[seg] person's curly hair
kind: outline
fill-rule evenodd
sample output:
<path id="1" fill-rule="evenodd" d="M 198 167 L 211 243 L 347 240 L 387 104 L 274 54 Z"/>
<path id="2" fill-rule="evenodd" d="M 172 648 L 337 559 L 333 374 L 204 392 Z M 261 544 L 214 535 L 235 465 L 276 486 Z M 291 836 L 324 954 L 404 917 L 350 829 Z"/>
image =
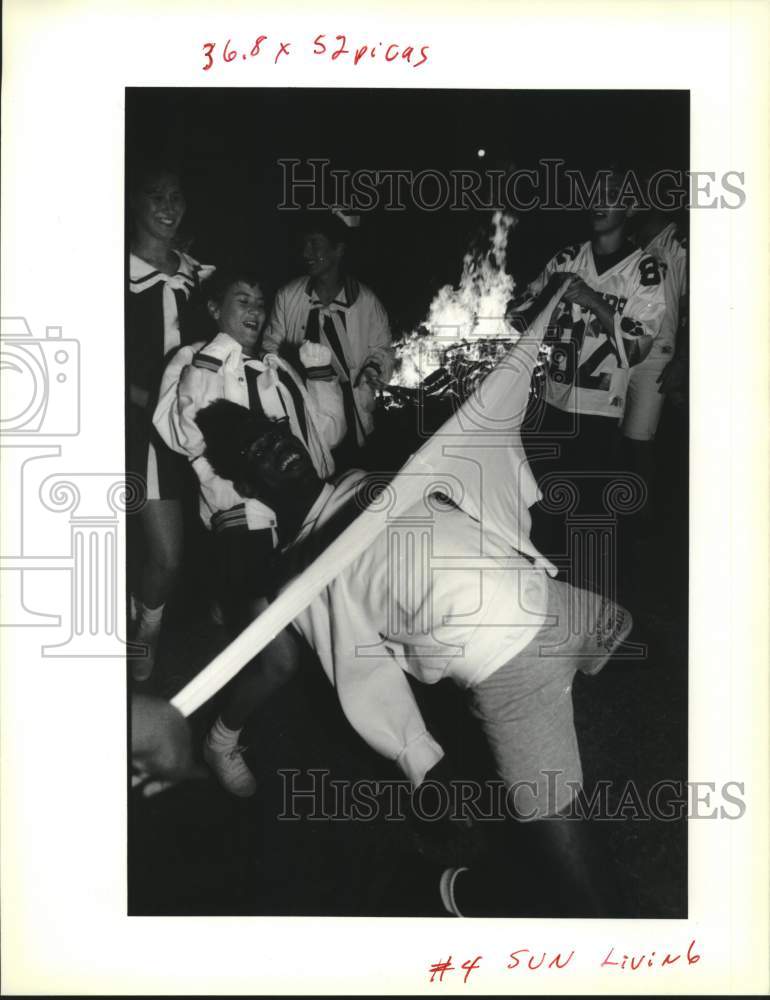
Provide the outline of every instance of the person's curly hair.
<path id="1" fill-rule="evenodd" d="M 217 475 L 234 483 L 248 481 L 248 463 L 246 453 L 250 444 L 271 426 L 271 421 L 255 416 L 249 409 L 224 399 L 219 399 L 198 411 L 195 420 L 203 435 L 206 446 L 206 457 Z"/>

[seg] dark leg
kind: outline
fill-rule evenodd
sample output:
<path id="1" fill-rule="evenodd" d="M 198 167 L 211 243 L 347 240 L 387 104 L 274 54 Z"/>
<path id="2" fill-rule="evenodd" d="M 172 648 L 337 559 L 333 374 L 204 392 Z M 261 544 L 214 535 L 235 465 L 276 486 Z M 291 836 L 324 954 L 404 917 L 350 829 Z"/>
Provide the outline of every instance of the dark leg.
<path id="1" fill-rule="evenodd" d="M 179 500 L 147 500 L 140 515 L 146 546 L 146 559 L 142 574 L 140 597 L 145 607 L 156 608 L 165 603 L 172 591 L 180 570 L 183 544 L 183 523 L 182 506 Z"/>
<path id="2" fill-rule="evenodd" d="M 222 722 L 229 730 L 240 730 L 252 714 L 262 709 L 275 693 L 293 677 L 298 667 L 298 641 L 287 629 L 278 635 L 269 645 L 242 670 L 232 682 L 225 705 L 221 713 Z"/>
<path id="3" fill-rule="evenodd" d="M 462 915 L 568 917 L 598 918 L 630 916 L 624 903 L 618 875 L 603 844 L 603 832 L 596 821 L 557 816 L 529 823 L 507 822 L 494 851 L 487 859 L 459 876 L 455 885 L 455 898 Z"/>

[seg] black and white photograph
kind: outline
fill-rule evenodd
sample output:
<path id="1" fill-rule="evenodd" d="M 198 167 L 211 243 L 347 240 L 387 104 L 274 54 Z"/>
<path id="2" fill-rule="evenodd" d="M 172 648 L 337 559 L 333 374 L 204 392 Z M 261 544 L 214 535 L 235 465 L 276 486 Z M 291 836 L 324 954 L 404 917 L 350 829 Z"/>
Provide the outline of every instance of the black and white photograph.
<path id="1" fill-rule="evenodd" d="M 129 814 L 129 913 L 151 915 L 687 917 L 688 530 L 688 321 L 689 95 L 686 91 L 138 90 L 126 93 L 126 468 L 145 489 L 143 506 L 129 517 L 130 705 L 134 768 Z M 268 606 L 292 608 L 287 588 L 296 579 L 307 587 L 281 632 L 260 617 Z M 341 536 L 328 572 L 319 558 Z"/>
<path id="2" fill-rule="evenodd" d="M 475 3 L 278 4 L 195 0 L 7 0 L 3 10 L 0 421 L 0 992 L 8 996 L 215 995 L 761 995 L 768 992 L 768 487 L 768 210 L 770 69 L 765 55 L 770 5 L 754 0 Z"/>

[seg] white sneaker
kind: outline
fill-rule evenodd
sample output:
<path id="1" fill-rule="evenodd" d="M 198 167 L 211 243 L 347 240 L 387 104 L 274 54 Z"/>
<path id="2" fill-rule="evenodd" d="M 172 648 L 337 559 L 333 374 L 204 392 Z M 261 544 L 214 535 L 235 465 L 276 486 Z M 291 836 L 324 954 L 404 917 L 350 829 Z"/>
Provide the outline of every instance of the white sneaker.
<path id="1" fill-rule="evenodd" d="M 241 797 L 249 797 L 256 793 L 257 783 L 254 776 L 244 761 L 243 756 L 244 747 L 239 745 L 219 747 L 211 745 L 207 738 L 204 744 L 203 756 L 206 762 L 212 770 L 223 787 L 232 794 Z"/>
<path id="2" fill-rule="evenodd" d="M 444 870 L 440 878 L 439 889 L 442 903 L 446 911 L 451 915 L 457 917 L 464 917 L 458 906 L 454 893 L 455 883 L 459 875 L 464 872 L 468 871 L 468 867 L 451 867 Z"/>

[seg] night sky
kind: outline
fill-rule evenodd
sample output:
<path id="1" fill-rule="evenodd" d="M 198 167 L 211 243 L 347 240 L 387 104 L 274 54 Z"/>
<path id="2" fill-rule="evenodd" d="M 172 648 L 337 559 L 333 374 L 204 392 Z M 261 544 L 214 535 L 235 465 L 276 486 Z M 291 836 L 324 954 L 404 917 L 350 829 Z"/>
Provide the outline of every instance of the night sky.
<path id="1" fill-rule="evenodd" d="M 301 270 L 292 233 L 293 213 L 280 211 L 282 172 L 277 159 L 328 158 L 332 169 L 476 170 L 533 168 L 539 159 L 555 156 L 588 175 L 612 163 L 644 172 L 662 168 L 682 170 L 689 166 L 689 94 L 685 91 L 532 91 L 345 89 L 129 89 L 126 93 L 126 147 L 129 161 L 134 154 L 164 158 L 180 167 L 188 203 L 187 228 L 193 239 L 191 253 L 207 264 L 246 259 L 253 263 L 273 288 Z M 489 221 L 489 212 L 443 210 L 428 212 L 412 207 L 401 213 L 377 209 L 365 214 L 349 256 L 350 268 L 377 292 L 391 316 L 394 333 L 419 323 L 438 287 L 459 277 L 463 254 Z M 533 277 L 552 254 L 567 242 L 588 238 L 587 219 L 582 212 L 536 209 L 521 213 L 509 247 L 509 267 L 518 283 Z"/>

